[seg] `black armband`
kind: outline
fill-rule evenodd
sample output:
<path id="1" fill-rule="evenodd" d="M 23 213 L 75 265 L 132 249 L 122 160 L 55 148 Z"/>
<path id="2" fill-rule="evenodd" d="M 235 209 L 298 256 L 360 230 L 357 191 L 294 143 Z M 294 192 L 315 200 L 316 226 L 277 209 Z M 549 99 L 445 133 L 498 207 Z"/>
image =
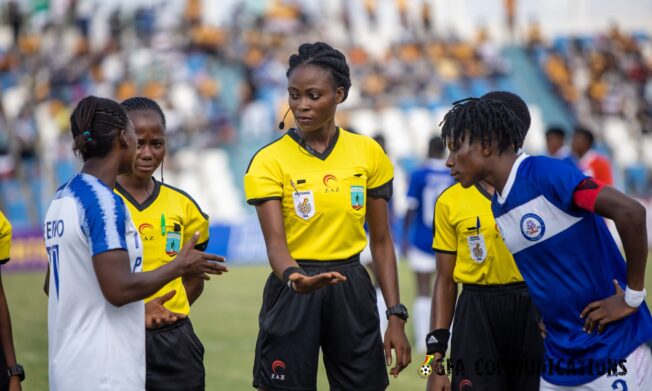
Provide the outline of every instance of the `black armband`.
<path id="1" fill-rule="evenodd" d="M 450 337 L 450 331 L 447 329 L 437 329 L 430 332 L 426 337 L 427 354 L 431 355 L 435 353 L 440 353 L 443 355 L 445 355 L 448 348 L 448 341 Z"/>
<path id="2" fill-rule="evenodd" d="M 298 273 L 302 275 L 306 275 L 305 271 L 301 268 L 300 267 L 290 266 L 284 270 L 282 277 L 282 281 L 289 289 L 293 290 L 291 282 L 289 278 L 291 274 L 296 273 Z"/>

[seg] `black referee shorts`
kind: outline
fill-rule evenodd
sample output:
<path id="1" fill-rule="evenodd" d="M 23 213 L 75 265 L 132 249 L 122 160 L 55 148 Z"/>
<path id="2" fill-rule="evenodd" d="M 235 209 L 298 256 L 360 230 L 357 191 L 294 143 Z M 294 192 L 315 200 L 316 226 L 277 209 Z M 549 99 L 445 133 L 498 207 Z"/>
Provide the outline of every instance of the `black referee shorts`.
<path id="1" fill-rule="evenodd" d="M 259 328 L 253 372 L 253 386 L 267 390 L 315 390 L 320 346 L 323 353 L 325 366 L 331 390 L 383 390 L 389 385 L 376 304 L 376 294 L 368 274 L 357 256 L 345 261 L 307 261 L 298 263 L 310 276 L 329 271 L 338 271 L 348 278 L 346 282 L 324 288 L 307 295 L 294 293 L 272 273 L 269 277 L 264 288 L 262 306 L 259 317 Z"/>
<path id="2" fill-rule="evenodd" d="M 194 331 L 189 318 L 184 318 L 176 323 L 156 329 L 146 330 L 146 390 L 151 391 L 203 391 L 205 387 L 205 373 L 203 361 L 204 348 Z"/>
<path id="3" fill-rule="evenodd" d="M 543 342 L 537 322 L 537 310 L 532 302 L 525 282 L 493 286 L 485 286 L 465 284 L 456 307 L 452 333 L 450 370 L 452 374 L 452 390 L 515 391 L 539 391 L 540 367 L 544 352 Z"/>

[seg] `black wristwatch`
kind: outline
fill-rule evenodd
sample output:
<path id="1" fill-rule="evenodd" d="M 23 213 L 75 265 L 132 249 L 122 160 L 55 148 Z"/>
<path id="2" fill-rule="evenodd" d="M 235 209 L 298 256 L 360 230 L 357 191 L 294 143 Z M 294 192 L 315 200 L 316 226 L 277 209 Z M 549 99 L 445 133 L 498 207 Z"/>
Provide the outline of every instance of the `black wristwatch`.
<path id="1" fill-rule="evenodd" d="M 397 316 L 406 322 L 409 316 L 407 308 L 402 304 L 398 304 L 388 308 L 386 311 L 386 315 L 389 320 L 389 317 L 393 315 Z"/>
<path id="2" fill-rule="evenodd" d="M 14 367 L 7 368 L 8 376 L 10 377 L 14 376 L 18 376 L 20 381 L 22 382 L 25 378 L 25 373 L 24 369 L 22 365 L 17 363 Z"/>

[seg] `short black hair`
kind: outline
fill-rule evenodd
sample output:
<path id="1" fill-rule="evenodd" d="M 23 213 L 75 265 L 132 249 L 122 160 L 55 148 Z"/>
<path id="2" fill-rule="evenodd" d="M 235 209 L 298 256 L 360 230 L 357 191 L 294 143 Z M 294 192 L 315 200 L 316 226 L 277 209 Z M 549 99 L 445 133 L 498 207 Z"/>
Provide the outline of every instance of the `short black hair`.
<path id="1" fill-rule="evenodd" d="M 507 104 L 500 100 L 477 98 L 469 98 L 453 103 L 453 108 L 449 110 L 440 124 L 442 128 L 441 137 L 446 145 L 450 141 L 456 144 L 466 141 L 467 132 L 469 145 L 476 139 L 485 139 L 492 144 L 496 141 L 498 145 L 499 155 L 511 147 L 515 152 L 522 146 L 526 131 L 523 122 Z"/>
<path id="2" fill-rule="evenodd" d="M 306 43 L 299 46 L 298 53 L 290 56 L 289 61 L 289 67 L 285 76 L 289 77 L 293 70 L 300 65 L 305 64 L 313 64 L 324 68 L 329 71 L 333 79 L 336 88 L 343 87 L 344 91 L 342 102 L 346 100 L 351 85 L 350 70 L 343 53 L 327 44 L 322 42 Z"/>
<path id="3" fill-rule="evenodd" d="M 84 162 L 91 158 L 99 158 L 104 157 L 111 151 L 114 139 L 121 131 L 126 129 L 129 122 L 128 116 L 120 104 L 112 100 L 93 96 L 89 96 L 84 98 L 79 102 L 70 116 L 71 132 L 74 140 L 73 149 L 75 153 L 80 154 Z"/>
<path id="4" fill-rule="evenodd" d="M 161 118 L 163 127 L 165 131 L 166 121 L 165 116 L 161 108 L 156 101 L 146 97 L 133 97 L 123 101 L 121 104 L 127 112 L 140 111 L 142 112 L 147 111 L 153 111 L 159 114 Z"/>
<path id="5" fill-rule="evenodd" d="M 587 128 L 582 126 L 576 126 L 574 130 L 574 134 L 579 135 L 580 135 L 586 138 L 589 143 L 589 146 L 593 146 L 595 138 L 593 132 Z"/>
<path id="6" fill-rule="evenodd" d="M 553 135 L 563 138 L 567 137 L 566 136 L 566 132 L 565 129 L 560 126 L 554 125 L 549 127 L 548 127 L 545 133 L 546 136 Z"/>
<path id="7" fill-rule="evenodd" d="M 445 146 L 443 141 L 441 137 L 437 136 L 433 136 L 429 141 L 428 154 L 429 157 L 440 157 L 443 155 L 445 150 Z"/>

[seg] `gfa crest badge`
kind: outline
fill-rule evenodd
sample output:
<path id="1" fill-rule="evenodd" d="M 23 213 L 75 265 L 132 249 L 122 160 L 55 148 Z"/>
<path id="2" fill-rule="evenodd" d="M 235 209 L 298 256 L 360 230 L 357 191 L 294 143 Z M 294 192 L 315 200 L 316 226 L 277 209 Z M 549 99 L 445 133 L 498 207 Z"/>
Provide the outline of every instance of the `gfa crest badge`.
<path id="1" fill-rule="evenodd" d="M 293 192 L 293 200 L 295 209 L 295 213 L 300 217 L 306 220 L 314 216 L 315 210 L 314 199 L 312 190 L 308 190 L 310 191 Z"/>
<path id="2" fill-rule="evenodd" d="M 353 209 L 358 210 L 364 207 L 365 196 L 364 191 L 364 187 L 362 186 L 356 186 L 352 185 L 350 189 L 351 205 Z"/>
<path id="3" fill-rule="evenodd" d="M 180 249 L 181 245 L 181 232 L 169 231 L 171 232 L 167 232 L 166 243 L 166 253 L 170 256 L 175 256 Z"/>
<path id="4" fill-rule="evenodd" d="M 471 257 L 476 263 L 482 263 L 486 259 L 487 253 L 486 245 L 484 239 L 485 238 L 481 235 L 468 236 L 467 240 Z"/>

